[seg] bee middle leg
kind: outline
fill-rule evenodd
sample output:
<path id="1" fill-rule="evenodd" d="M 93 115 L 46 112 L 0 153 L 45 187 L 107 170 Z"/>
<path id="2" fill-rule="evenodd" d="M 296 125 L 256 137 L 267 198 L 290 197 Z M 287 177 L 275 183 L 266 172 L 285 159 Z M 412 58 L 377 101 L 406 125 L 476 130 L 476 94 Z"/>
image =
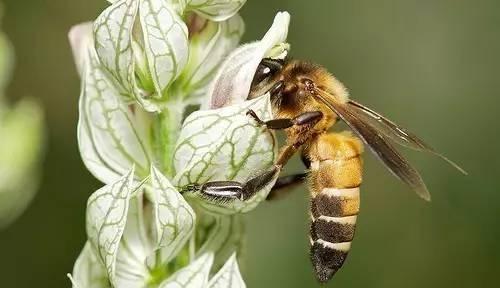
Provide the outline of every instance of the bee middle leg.
<path id="1" fill-rule="evenodd" d="M 307 173 L 301 173 L 299 174 L 290 175 L 286 176 L 283 176 L 278 179 L 265 200 L 278 200 L 290 192 L 292 188 L 303 183 L 307 177 Z"/>
<path id="2" fill-rule="evenodd" d="M 301 173 L 285 176 L 279 177 L 266 199 L 271 201 L 278 200 L 282 198 L 286 195 L 293 190 L 294 187 L 300 185 L 306 180 L 308 176 L 308 172 Z M 311 162 L 303 152 L 301 158 L 302 162 L 306 168 L 306 169 L 310 169 Z"/>

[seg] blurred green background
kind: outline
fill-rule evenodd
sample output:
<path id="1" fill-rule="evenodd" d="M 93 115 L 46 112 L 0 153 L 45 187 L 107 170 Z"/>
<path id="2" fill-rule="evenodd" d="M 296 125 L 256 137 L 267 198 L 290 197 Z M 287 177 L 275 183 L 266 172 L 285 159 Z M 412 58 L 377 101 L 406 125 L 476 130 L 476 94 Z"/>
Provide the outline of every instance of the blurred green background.
<path id="1" fill-rule="evenodd" d="M 407 154 L 420 169 L 433 196 L 433 203 L 425 203 L 391 176 L 371 155 L 366 157 L 365 181 L 362 187 L 362 208 L 354 244 L 347 262 L 327 287 L 488 287 L 499 285 L 500 261 L 500 206 L 499 171 L 500 126 L 497 121 L 500 105 L 500 2 L 496 0 L 356 1 L 279 1 L 249 0 L 241 12 L 247 24 L 246 41 L 260 38 L 269 26 L 276 11 L 287 10 L 292 16 L 289 37 L 293 57 L 322 63 L 350 88 L 352 97 L 390 117 L 412 130 L 467 169 L 471 175 L 465 177 L 432 156 L 411 152 Z M 31 206 L 15 224 L 0 233 L 0 280 L 3 287 L 70 287 L 65 274 L 70 271 L 85 241 L 84 218 L 86 198 L 101 185 L 85 169 L 79 157 L 76 139 L 77 106 L 79 83 L 66 35 L 71 25 L 95 18 L 108 3 L 103 0 L 3 0 L 5 8 L 3 28 L 15 46 L 17 63 L 8 95 L 37 97 L 44 105 L 49 133 L 41 187 Z M 248 287 L 317 287 L 308 259 L 308 194 L 305 187 L 301 187 L 280 202 L 265 203 L 249 214 L 245 276 Z M 301 170 L 297 160 L 288 172 Z"/>

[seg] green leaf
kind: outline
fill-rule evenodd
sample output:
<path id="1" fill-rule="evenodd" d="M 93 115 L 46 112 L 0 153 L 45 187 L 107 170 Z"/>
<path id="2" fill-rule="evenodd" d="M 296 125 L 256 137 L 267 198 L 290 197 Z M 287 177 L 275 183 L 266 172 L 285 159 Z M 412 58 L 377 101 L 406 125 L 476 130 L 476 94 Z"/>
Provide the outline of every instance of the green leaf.
<path id="1" fill-rule="evenodd" d="M 246 0 L 187 0 L 188 11 L 189 9 L 213 21 L 223 21 L 231 17 L 236 14 L 239 10 L 246 2 Z"/>
<path id="2" fill-rule="evenodd" d="M 117 181 L 111 184 L 107 185 L 93 193 L 90 197 L 87 204 L 86 221 L 86 227 L 88 239 L 98 257 L 104 265 L 111 283 L 116 283 L 116 264 L 117 254 L 121 239 L 125 228 L 129 205 L 129 201 L 132 191 L 134 169 L 132 168 L 127 174 Z"/>
<path id="3" fill-rule="evenodd" d="M 195 288 L 206 287 L 208 281 L 210 269 L 212 265 L 213 259 L 213 253 L 206 253 L 191 263 L 187 266 L 179 270 L 159 285 L 159 288 Z"/>
<path id="4" fill-rule="evenodd" d="M 260 126 L 246 114 L 249 109 L 253 109 L 262 120 L 271 119 L 272 115 L 269 93 L 261 97 L 235 105 L 214 110 L 195 111 L 184 122 L 174 153 L 174 165 L 177 173 L 174 179 L 176 187 L 184 187 L 191 184 L 202 184 L 208 181 L 229 180 L 244 182 L 259 171 L 267 170 L 273 164 L 276 154 L 276 143 L 273 133 L 264 127 Z M 230 213 L 239 212 L 244 212 L 254 208 L 269 192 L 267 188 L 246 203 L 236 199 L 233 203 L 214 203 L 214 207 L 224 208 L 218 212 L 225 210 Z"/>
<path id="5" fill-rule="evenodd" d="M 208 109 L 214 109 L 223 107 L 228 105 L 240 103 L 247 99 L 255 72 L 259 64 L 264 57 L 277 58 L 283 58 L 286 54 L 286 45 L 283 44 L 287 37 L 290 15 L 286 12 L 280 12 L 275 16 L 273 24 L 266 34 L 260 41 L 242 46 L 232 52 L 221 66 L 208 92 L 208 98 L 206 103 L 204 103 L 203 108 Z M 276 47 L 281 49 L 275 49 Z"/>
<path id="6" fill-rule="evenodd" d="M 78 139 L 80 151 L 84 162 L 90 172 L 97 178 L 105 183 L 111 183 L 126 172 L 132 165 L 136 165 L 139 178 L 143 178 L 148 174 L 150 159 L 150 148 L 146 129 L 142 126 L 148 121 L 147 116 L 144 112 L 131 105 L 127 106 L 116 90 L 110 83 L 102 70 L 92 47 L 87 47 L 87 55 L 86 64 L 82 78 L 82 88 L 79 106 L 80 115 L 78 126 Z"/>
<path id="7" fill-rule="evenodd" d="M 150 199 L 153 204 L 153 221 L 155 234 L 156 238 L 154 242 L 156 249 L 160 249 L 161 263 L 167 263 L 175 257 L 189 239 L 194 230 L 195 222 L 195 213 L 179 192 L 175 189 L 165 176 L 156 168 L 152 166 L 151 173 L 151 180 L 152 186 L 150 194 Z"/>
<path id="8" fill-rule="evenodd" d="M 227 20 L 222 22 L 216 22 L 205 20 L 198 21 L 206 21 L 202 30 L 190 36 L 189 49 L 189 60 L 186 67 L 176 83 L 185 91 L 189 94 L 188 97 L 195 98 L 199 98 L 206 95 L 207 87 L 214 77 L 217 69 L 226 55 L 236 48 L 244 31 L 244 23 L 242 18 L 237 14 Z M 195 15 L 192 17 L 201 17 Z"/>
<path id="9" fill-rule="evenodd" d="M 186 25 L 167 2 L 163 0 L 142 0 L 140 6 L 140 20 L 144 37 L 144 48 L 149 67 L 157 95 L 155 97 L 160 99 L 166 95 L 166 90 L 170 85 L 179 75 L 187 62 L 188 54 L 188 33 Z"/>
<path id="10" fill-rule="evenodd" d="M 90 245 L 87 241 L 82 251 L 76 261 L 73 270 L 72 275 L 68 274 L 68 278 L 69 277 L 72 283 L 72 288 L 112 288 L 107 277 L 107 273 L 105 268 L 94 253 Z"/>
<path id="11" fill-rule="evenodd" d="M 94 23 L 94 31 L 95 47 L 100 61 L 105 69 L 117 83 L 123 92 L 132 94 L 132 82 L 136 80 L 133 73 L 133 55 L 131 43 L 133 27 L 137 13 L 139 0 L 120 0 L 115 2 L 101 13 Z"/>
<path id="12" fill-rule="evenodd" d="M 209 288 L 245 288 L 246 286 L 243 280 L 239 270 L 236 254 L 234 253 L 228 260 L 224 266 L 220 270 L 210 281 L 208 285 Z"/>

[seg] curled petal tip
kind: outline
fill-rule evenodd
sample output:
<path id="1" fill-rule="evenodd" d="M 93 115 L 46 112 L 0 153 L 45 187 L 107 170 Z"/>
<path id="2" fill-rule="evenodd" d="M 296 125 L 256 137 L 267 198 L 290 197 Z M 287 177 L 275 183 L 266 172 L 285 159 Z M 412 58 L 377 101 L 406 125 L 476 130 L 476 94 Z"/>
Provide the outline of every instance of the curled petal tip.
<path id="1" fill-rule="evenodd" d="M 71 28 L 68 34 L 69 41 L 71 46 L 75 62 L 78 72 L 81 74 L 84 61 L 85 57 L 86 50 L 88 46 L 92 40 L 92 32 L 93 26 L 92 22 L 86 22 L 74 26 Z"/>

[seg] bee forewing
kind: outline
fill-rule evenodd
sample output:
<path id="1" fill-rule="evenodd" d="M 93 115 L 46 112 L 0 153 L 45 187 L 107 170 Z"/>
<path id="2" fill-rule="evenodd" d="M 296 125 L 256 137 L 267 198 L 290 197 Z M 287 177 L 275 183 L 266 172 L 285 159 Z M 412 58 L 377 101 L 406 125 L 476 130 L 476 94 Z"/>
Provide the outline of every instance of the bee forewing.
<path id="1" fill-rule="evenodd" d="M 430 194 L 422 178 L 418 172 L 395 148 L 382 133 L 381 133 L 370 123 L 353 111 L 353 106 L 335 101 L 333 96 L 324 91 L 317 89 L 315 96 L 336 113 L 340 118 L 346 122 L 355 133 L 359 135 L 362 140 L 368 145 L 370 149 L 385 165 L 395 176 L 408 185 L 424 200 L 430 201 Z"/>
<path id="2" fill-rule="evenodd" d="M 358 118 L 362 118 L 366 122 L 373 126 L 378 131 L 398 144 L 415 150 L 428 152 L 441 158 L 463 174 L 467 174 L 468 173 L 457 164 L 440 153 L 427 144 L 417 136 L 411 132 L 395 123 L 377 112 L 353 100 L 348 100 L 348 104 L 352 112 L 356 114 Z"/>

